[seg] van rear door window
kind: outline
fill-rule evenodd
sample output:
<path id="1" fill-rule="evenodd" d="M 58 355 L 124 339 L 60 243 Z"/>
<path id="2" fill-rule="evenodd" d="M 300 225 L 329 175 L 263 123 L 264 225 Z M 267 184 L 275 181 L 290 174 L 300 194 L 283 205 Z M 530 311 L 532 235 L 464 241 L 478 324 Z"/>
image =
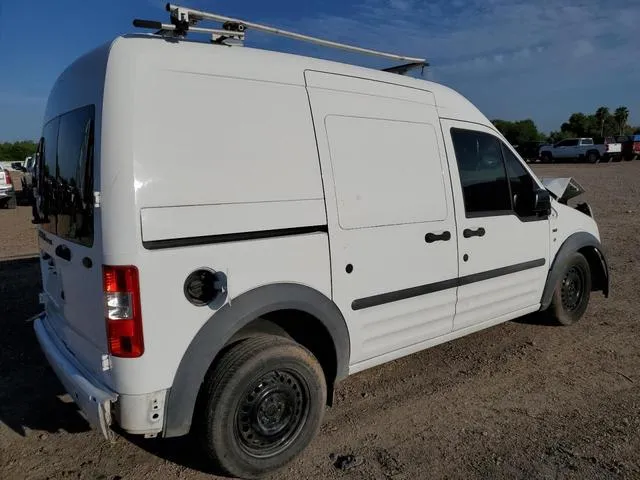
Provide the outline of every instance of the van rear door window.
<path id="1" fill-rule="evenodd" d="M 56 221 L 57 215 L 55 197 L 54 197 L 57 181 L 57 144 L 59 125 L 59 117 L 47 123 L 43 129 L 41 166 L 39 169 L 39 177 L 38 182 L 40 199 L 39 200 L 40 214 L 43 219 L 42 228 L 50 233 L 57 234 Z"/>
<path id="2" fill-rule="evenodd" d="M 43 180 L 40 192 L 42 200 L 42 213 L 49 221 L 43 225 L 46 230 L 68 240 L 89 247 L 93 245 L 94 230 L 93 221 L 93 154 L 94 106 L 87 106 L 67 113 L 51 121 L 45 126 L 43 135 L 44 139 Z"/>
<path id="3" fill-rule="evenodd" d="M 94 110 L 92 106 L 76 110 L 62 116 L 60 122 L 58 141 L 58 203 L 59 207 L 57 223 L 57 235 L 72 241 L 88 246 L 93 245 L 93 124 Z"/>

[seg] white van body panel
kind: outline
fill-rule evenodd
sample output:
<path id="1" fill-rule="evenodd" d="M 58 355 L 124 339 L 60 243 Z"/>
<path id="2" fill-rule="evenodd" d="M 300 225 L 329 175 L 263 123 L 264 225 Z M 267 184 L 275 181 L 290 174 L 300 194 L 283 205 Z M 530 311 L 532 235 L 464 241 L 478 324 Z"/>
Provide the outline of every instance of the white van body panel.
<path id="1" fill-rule="evenodd" d="M 107 353 L 106 336 L 103 319 L 101 256 L 103 241 L 101 229 L 95 229 L 92 248 L 64 240 L 41 229 L 39 244 L 42 253 L 48 255 L 48 259 L 40 258 L 43 288 L 50 325 L 56 330 L 56 334 L 73 353 L 84 367 L 108 386 L 113 387 L 111 376 L 102 369 L 102 356 Z M 95 132 L 101 130 L 104 79 L 111 46 L 105 45 L 90 52 L 73 63 L 62 73 L 55 83 L 49 96 L 43 121 L 44 125 L 59 115 L 90 105 L 95 105 Z M 71 249 L 72 261 L 66 261 L 56 256 L 55 251 L 61 245 Z M 95 134 L 94 143 L 94 165 L 100 165 L 101 137 Z M 81 265 L 82 258 L 89 258 L 96 268 L 87 269 Z M 100 209 L 94 209 L 95 225 L 100 225 Z M 94 171 L 94 185 L 100 185 L 100 171 Z"/>
<path id="2" fill-rule="evenodd" d="M 448 170 L 433 93 L 385 83 L 307 70 L 305 77 L 309 84 L 309 93 L 316 129 L 327 203 L 333 277 L 333 299 L 345 316 L 351 337 L 351 364 L 358 363 L 452 331 L 456 297 L 456 286 L 432 294 L 381 303 L 374 299 L 371 306 L 356 307 L 359 300 L 390 292 L 395 292 L 457 278 L 458 273 L 456 235 L 448 241 L 425 243 L 425 235 L 429 233 L 455 232 L 455 222 Z"/>
<path id="3" fill-rule="evenodd" d="M 550 249 L 550 257 L 554 258 L 559 249 L 568 237 L 574 234 L 582 232 L 587 232 L 594 236 L 600 242 L 600 235 L 598 226 L 595 219 L 583 214 L 579 211 L 557 201 L 553 201 L 552 206 L 552 213 L 550 217 L 551 234 Z M 595 216 L 598 216 L 596 211 Z"/>
<path id="4" fill-rule="evenodd" d="M 459 286 L 454 326 L 456 330 L 468 327 L 475 323 L 481 323 L 525 309 L 539 306 L 549 267 L 549 220 L 523 221 L 514 214 L 473 217 L 466 216 L 460 173 L 456 161 L 456 155 L 451 135 L 444 134 L 450 163 L 454 196 L 457 207 L 456 214 L 460 254 L 460 277 L 464 278 L 498 269 L 521 265 L 531 262 L 537 262 L 535 267 Z M 489 134 L 503 141 L 503 145 L 517 156 L 508 143 L 491 128 L 469 122 L 442 120 L 443 131 L 448 132 L 454 128 Z M 486 232 L 482 237 L 465 238 L 463 234 L 465 229 L 475 230 L 482 227 Z"/>
<path id="5" fill-rule="evenodd" d="M 106 392 L 91 416 L 95 419 L 117 397 L 116 419 L 126 431 L 145 434 L 161 433 L 182 361 L 201 332 L 214 323 L 221 308 L 228 312 L 238 298 L 262 287 L 286 283 L 307 287 L 329 304 L 349 337 L 345 371 L 356 372 L 538 309 L 548 268 L 563 238 L 582 230 L 598 237 L 596 224 L 584 214 L 554 202 L 554 214 L 547 223 L 526 224 L 512 217 L 465 219 L 459 176 L 447 126 L 462 122 L 503 139 L 488 119 L 466 99 L 447 87 L 418 79 L 328 61 L 273 52 L 135 35 L 119 38 L 79 59 L 57 80 L 46 108 L 45 123 L 78 107 L 95 105 L 94 187 L 99 201 L 94 211 L 95 238 L 91 247 L 70 243 L 41 229 L 42 272 L 47 318 L 36 327 L 43 348 L 56 348 L 50 338 L 60 338 L 68 352 L 47 352 L 50 359 L 64 358 L 70 365 L 57 371 L 66 378 L 85 371 L 88 382 L 64 381 L 89 399 L 92 391 Z M 102 265 L 138 267 L 145 353 L 136 359 L 109 356 L 105 329 Z M 225 304 L 196 306 L 185 298 L 184 279 L 197 269 L 209 269 L 227 276 Z M 535 259 L 545 261 L 540 267 L 462 286 L 459 278 Z M 479 219 L 488 231 L 482 242 L 464 238 L 463 229 L 476 227 Z M 57 260 L 55 251 L 60 244 L 71 249 L 72 261 Z M 227 326 L 214 334 L 226 340 L 236 331 Z M 176 427 L 177 434 L 186 433 L 190 420 Z M 79 264 L 88 257 L 92 267 Z M 207 368 L 214 358 L 204 358 Z"/>

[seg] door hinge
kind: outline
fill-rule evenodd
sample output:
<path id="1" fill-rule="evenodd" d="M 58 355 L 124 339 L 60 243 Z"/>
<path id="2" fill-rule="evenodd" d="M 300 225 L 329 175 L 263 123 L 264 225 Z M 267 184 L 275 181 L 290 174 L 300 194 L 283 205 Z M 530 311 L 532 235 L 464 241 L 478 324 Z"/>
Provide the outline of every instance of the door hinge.
<path id="1" fill-rule="evenodd" d="M 94 208 L 98 208 L 100 207 L 101 195 L 100 191 L 94 191 Z"/>

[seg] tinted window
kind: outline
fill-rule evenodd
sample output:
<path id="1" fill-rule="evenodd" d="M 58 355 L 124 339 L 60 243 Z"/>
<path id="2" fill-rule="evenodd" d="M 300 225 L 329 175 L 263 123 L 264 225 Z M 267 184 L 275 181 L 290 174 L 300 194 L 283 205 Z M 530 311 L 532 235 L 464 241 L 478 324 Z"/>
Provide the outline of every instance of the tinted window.
<path id="1" fill-rule="evenodd" d="M 494 136 L 480 132 L 452 128 L 451 133 L 463 191 L 465 209 L 467 216 L 486 216 L 511 210 L 511 202 L 507 178 L 502 158 L 500 141 Z"/>
<path id="2" fill-rule="evenodd" d="M 566 140 L 564 140 L 559 142 L 554 146 L 558 147 L 565 146 L 569 145 L 568 144 Z"/>
<path id="3" fill-rule="evenodd" d="M 591 139 L 583 139 L 581 143 L 583 144 L 581 145 L 593 145 L 593 140 Z"/>
<path id="4" fill-rule="evenodd" d="M 88 246 L 93 245 L 93 132 L 94 106 L 88 106 L 65 114 L 50 122 L 45 126 L 43 137 L 43 161 L 42 186 L 39 190 L 42 201 L 41 216 L 48 217 L 49 222 L 44 224 L 47 230 L 69 240 Z"/>
<path id="5" fill-rule="evenodd" d="M 577 139 L 573 139 L 575 140 L 567 140 L 566 143 L 567 146 L 577 146 L 579 144 L 579 140 Z"/>
<path id="6" fill-rule="evenodd" d="M 517 214 L 525 216 L 529 214 L 530 202 L 534 189 L 536 185 L 533 179 L 515 155 L 503 144 L 502 146 L 505 162 L 510 184 L 514 208 Z"/>
<path id="7" fill-rule="evenodd" d="M 59 119 L 54 119 L 45 125 L 43 132 L 43 136 L 41 146 L 41 166 L 38 173 L 38 188 L 39 192 L 38 207 L 40 217 L 45 221 L 42 225 L 45 230 L 56 234 L 56 205 L 55 196 L 57 171 L 57 143 Z"/>
<path id="8" fill-rule="evenodd" d="M 57 235 L 88 246 L 93 244 L 93 139 L 92 133 L 94 112 L 92 107 L 86 107 L 61 116 L 58 139 L 58 181 L 59 207 L 57 227 Z"/>

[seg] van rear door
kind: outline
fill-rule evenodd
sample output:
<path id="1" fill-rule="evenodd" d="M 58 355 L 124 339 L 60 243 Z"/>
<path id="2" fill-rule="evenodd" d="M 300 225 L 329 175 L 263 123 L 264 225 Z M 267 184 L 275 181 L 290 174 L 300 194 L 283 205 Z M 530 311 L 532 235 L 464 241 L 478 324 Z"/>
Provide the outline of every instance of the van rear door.
<path id="1" fill-rule="evenodd" d="M 101 262 L 100 250 L 96 245 L 94 218 L 94 139 L 95 107 L 91 105 L 71 111 L 51 120 L 44 127 L 38 186 L 39 190 L 38 209 L 42 222 L 39 233 L 42 256 L 43 287 L 47 298 L 46 309 L 50 324 L 73 353 L 91 370 L 99 369 L 101 352 L 107 353 L 107 346 L 103 306 Z"/>

